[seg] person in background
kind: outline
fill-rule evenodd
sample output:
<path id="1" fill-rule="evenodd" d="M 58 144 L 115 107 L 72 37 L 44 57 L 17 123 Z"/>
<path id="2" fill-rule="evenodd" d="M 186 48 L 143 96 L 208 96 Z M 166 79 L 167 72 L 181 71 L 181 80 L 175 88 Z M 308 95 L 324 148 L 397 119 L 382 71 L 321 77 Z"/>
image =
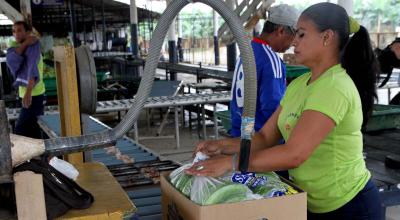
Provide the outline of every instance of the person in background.
<path id="1" fill-rule="evenodd" d="M 25 21 L 16 21 L 12 28 L 13 34 L 15 41 L 10 43 L 10 47 L 7 51 L 7 65 L 15 79 L 14 85 L 18 87 L 19 98 L 21 99 L 22 107 L 19 117 L 16 123 L 15 132 L 16 134 L 34 138 L 41 138 L 41 131 L 39 126 L 37 123 L 37 117 L 44 114 L 45 86 L 43 82 L 43 62 L 40 51 L 40 44 L 37 38 L 32 35 L 30 26 Z"/>
<path id="2" fill-rule="evenodd" d="M 378 220 L 382 218 L 379 194 L 377 188 L 371 180 L 371 174 L 366 167 L 362 152 L 363 150 L 362 125 L 367 123 L 376 95 L 376 80 L 379 70 L 377 61 L 370 42 L 368 31 L 347 15 L 345 9 L 338 5 L 324 2 L 313 5 L 302 12 L 297 24 L 296 36 L 293 42 L 296 61 L 310 68 L 311 72 L 304 74 L 291 82 L 278 108 L 259 132 L 253 135 L 248 171 L 257 172 L 265 172 L 285 169 L 289 169 L 290 179 L 307 193 L 308 219 L 339 220 L 369 219 Z M 241 150 L 239 140 L 225 139 L 199 144 L 195 151 L 201 151 L 212 157 L 208 160 L 196 163 L 185 172 L 189 174 L 203 176 L 219 176 L 237 170 L 238 162 L 235 155 Z M 282 136 L 286 143 L 278 144 Z"/>
<path id="3" fill-rule="evenodd" d="M 262 32 L 258 37 L 254 37 L 251 43 L 254 53 L 256 65 L 257 79 L 257 100 L 255 126 L 255 130 L 259 131 L 278 106 L 286 90 L 286 71 L 284 62 L 277 53 L 283 53 L 290 47 L 295 34 L 294 30 L 298 17 L 298 13 L 294 7 L 284 4 L 269 8 L 267 19 L 263 27 Z M 230 132 L 231 137 L 240 137 L 241 133 L 241 119 L 243 110 L 244 86 L 244 81 L 242 60 L 238 59 L 235 69 L 232 86 L 232 98 L 230 106 L 232 126 Z"/>

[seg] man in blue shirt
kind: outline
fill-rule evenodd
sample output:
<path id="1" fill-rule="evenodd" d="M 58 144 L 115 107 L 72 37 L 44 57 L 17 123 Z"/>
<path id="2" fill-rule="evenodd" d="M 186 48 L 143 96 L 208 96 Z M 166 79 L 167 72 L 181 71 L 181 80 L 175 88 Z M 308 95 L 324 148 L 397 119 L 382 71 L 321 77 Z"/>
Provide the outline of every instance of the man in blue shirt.
<path id="1" fill-rule="evenodd" d="M 297 22 L 298 13 L 294 7 L 284 4 L 269 8 L 267 20 L 264 24 L 262 32 L 259 36 L 254 38 L 251 43 L 254 53 L 256 65 L 257 77 L 257 100 L 255 124 L 255 131 L 259 131 L 265 123 L 277 108 L 286 90 L 286 71 L 284 63 L 277 53 L 281 53 L 286 51 L 290 47 L 295 34 L 295 26 Z M 239 58 L 235 68 L 232 86 L 232 100 L 230 104 L 232 124 L 230 132 L 232 137 L 240 137 L 241 120 L 243 108 L 244 88 L 244 79 L 242 62 Z"/>

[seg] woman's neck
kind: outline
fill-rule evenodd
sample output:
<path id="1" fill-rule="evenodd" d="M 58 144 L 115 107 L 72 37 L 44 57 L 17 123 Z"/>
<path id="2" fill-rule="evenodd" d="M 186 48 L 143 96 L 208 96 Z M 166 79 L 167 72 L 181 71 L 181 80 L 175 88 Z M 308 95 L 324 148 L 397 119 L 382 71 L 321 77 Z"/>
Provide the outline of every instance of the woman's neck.
<path id="1" fill-rule="evenodd" d="M 330 58 L 322 59 L 309 67 L 311 71 L 311 77 L 308 83 L 309 84 L 315 81 L 316 80 L 330 68 L 335 65 L 339 63 L 339 58 L 331 57 Z"/>

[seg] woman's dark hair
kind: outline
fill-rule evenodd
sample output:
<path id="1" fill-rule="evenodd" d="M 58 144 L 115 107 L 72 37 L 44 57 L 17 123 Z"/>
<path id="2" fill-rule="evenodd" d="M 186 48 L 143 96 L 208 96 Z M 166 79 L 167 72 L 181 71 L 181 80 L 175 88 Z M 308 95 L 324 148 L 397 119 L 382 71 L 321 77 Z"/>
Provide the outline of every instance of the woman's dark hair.
<path id="1" fill-rule="evenodd" d="M 339 40 L 338 44 L 341 54 L 341 64 L 342 66 L 353 80 L 358 90 L 362 102 L 363 118 L 363 127 L 365 126 L 372 111 L 374 99 L 377 99 L 376 86 L 376 80 L 379 73 L 379 68 L 377 60 L 372 48 L 368 32 L 363 26 L 350 38 L 349 35 L 349 18 L 344 8 L 336 4 L 324 2 L 326 3 L 319 3 L 311 6 L 304 11 L 301 16 L 312 21 L 321 32 L 329 29 L 337 33 Z"/>
<path id="2" fill-rule="evenodd" d="M 20 25 L 24 27 L 25 31 L 31 31 L 32 29 L 31 27 L 27 22 L 23 21 L 17 21 L 12 25 L 16 26 L 14 25 Z"/>

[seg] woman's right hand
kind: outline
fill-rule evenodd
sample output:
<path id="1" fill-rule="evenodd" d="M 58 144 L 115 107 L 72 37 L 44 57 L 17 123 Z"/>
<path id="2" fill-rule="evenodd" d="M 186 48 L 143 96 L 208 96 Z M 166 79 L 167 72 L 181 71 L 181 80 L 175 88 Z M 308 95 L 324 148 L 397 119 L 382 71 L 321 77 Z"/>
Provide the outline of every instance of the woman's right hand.
<path id="1" fill-rule="evenodd" d="M 218 140 L 204 140 L 206 141 L 199 142 L 196 147 L 195 151 L 193 154 L 193 158 L 196 154 L 196 153 L 200 151 L 208 156 L 212 157 L 213 156 L 219 155 L 222 153 L 223 149 L 223 147 Z"/>

